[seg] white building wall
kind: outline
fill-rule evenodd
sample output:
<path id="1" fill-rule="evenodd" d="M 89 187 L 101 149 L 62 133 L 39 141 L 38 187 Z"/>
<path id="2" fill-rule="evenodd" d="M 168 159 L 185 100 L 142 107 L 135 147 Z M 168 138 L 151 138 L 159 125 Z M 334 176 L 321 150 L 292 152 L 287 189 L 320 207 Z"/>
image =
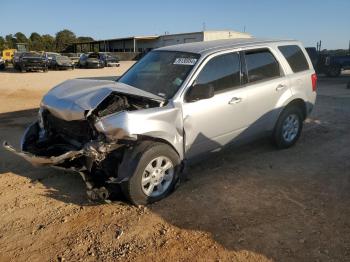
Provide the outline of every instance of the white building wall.
<path id="1" fill-rule="evenodd" d="M 208 41 L 224 39 L 229 39 L 246 38 L 251 38 L 252 36 L 251 34 L 233 31 L 204 31 L 204 40 L 202 41 Z"/>
<path id="2" fill-rule="evenodd" d="M 204 37 L 203 36 L 203 32 L 196 32 L 198 33 L 178 34 L 168 35 L 164 35 L 160 36 L 157 42 L 155 43 L 156 47 L 160 47 L 173 45 L 185 43 L 196 42 L 203 41 Z"/>

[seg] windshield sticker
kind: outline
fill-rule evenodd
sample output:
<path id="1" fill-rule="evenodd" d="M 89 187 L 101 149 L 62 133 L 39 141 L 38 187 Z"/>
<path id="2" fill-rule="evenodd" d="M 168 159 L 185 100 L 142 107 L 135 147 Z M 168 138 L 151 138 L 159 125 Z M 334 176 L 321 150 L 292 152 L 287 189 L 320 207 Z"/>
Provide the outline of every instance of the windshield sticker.
<path id="1" fill-rule="evenodd" d="M 176 58 L 173 64 L 176 65 L 194 65 L 197 61 L 197 59 L 193 58 Z"/>

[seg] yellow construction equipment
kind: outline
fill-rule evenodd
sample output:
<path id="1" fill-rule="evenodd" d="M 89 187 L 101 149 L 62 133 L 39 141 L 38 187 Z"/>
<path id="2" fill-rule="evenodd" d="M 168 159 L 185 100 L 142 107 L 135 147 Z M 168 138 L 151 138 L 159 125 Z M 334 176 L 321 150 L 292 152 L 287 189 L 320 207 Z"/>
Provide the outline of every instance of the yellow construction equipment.
<path id="1" fill-rule="evenodd" d="M 14 53 L 18 50 L 16 49 L 4 49 L 2 53 L 2 54 L 3 61 L 4 59 L 6 63 L 11 63 L 14 56 Z"/>

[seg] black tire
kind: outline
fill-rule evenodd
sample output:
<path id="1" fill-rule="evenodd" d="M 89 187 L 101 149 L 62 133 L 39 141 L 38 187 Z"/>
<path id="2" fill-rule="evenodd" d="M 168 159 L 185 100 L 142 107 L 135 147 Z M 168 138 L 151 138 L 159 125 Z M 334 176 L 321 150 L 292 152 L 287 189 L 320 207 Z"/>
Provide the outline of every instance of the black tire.
<path id="1" fill-rule="evenodd" d="M 333 65 L 335 66 L 331 66 L 327 71 L 327 76 L 332 77 L 336 77 L 340 76 L 341 72 L 341 67 L 337 65 Z"/>
<path id="2" fill-rule="evenodd" d="M 22 74 L 23 73 L 27 72 L 26 68 L 24 66 L 20 66 L 20 70 Z"/>
<path id="3" fill-rule="evenodd" d="M 136 147 L 127 150 L 124 155 L 123 160 L 119 168 L 119 176 L 124 177 L 129 177 L 129 179 L 121 184 L 122 191 L 126 198 L 134 205 L 144 205 L 158 201 L 162 199 L 172 192 L 178 179 L 178 175 L 180 168 L 180 160 L 178 154 L 168 145 L 163 143 L 147 141 L 135 146 Z M 150 196 L 144 193 L 142 186 L 142 177 L 148 164 L 149 164 L 156 158 L 162 156 L 168 158 L 172 162 L 174 169 L 174 173 L 171 182 L 165 191 L 161 194 L 157 196 Z"/>
<path id="4" fill-rule="evenodd" d="M 288 148 L 292 146 L 296 143 L 300 136 L 303 126 L 304 116 L 302 111 L 299 107 L 295 106 L 289 106 L 283 110 L 279 117 L 274 130 L 272 139 L 274 143 L 279 149 L 283 149 Z M 288 117 L 292 118 L 293 119 L 298 122 L 298 128 L 296 133 L 296 135 L 294 131 L 295 136 L 291 136 L 289 141 L 283 134 L 284 132 L 284 128 L 283 126 L 286 122 Z"/>

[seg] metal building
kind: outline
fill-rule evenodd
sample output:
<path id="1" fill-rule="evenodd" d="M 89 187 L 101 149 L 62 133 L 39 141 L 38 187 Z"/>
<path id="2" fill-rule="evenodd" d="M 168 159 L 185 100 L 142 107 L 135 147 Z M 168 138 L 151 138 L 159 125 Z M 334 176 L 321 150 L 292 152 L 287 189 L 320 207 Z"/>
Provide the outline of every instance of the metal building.
<path id="1" fill-rule="evenodd" d="M 134 36 L 128 37 L 94 41 L 81 43 L 75 43 L 73 46 L 75 52 L 125 52 L 144 53 L 149 51 L 155 48 L 172 45 L 184 43 L 215 40 L 221 39 L 244 38 L 248 38 L 252 37 L 251 34 L 233 31 L 201 31 L 199 32 L 186 33 L 174 34 L 168 34 L 157 36 Z"/>

